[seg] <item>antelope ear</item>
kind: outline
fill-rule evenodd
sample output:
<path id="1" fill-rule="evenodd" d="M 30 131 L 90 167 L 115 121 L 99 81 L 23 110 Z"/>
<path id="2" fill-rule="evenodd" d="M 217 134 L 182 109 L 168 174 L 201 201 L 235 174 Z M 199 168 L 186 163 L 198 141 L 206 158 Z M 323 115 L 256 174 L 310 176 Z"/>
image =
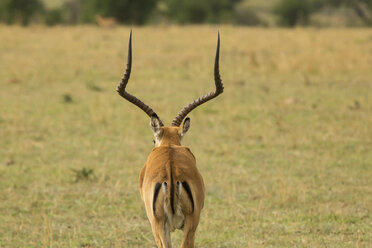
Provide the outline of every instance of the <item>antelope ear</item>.
<path id="1" fill-rule="evenodd" d="M 187 117 L 184 121 L 182 127 L 182 132 L 181 136 L 183 137 L 189 129 L 190 127 L 190 118 Z"/>
<path id="2" fill-rule="evenodd" d="M 160 121 L 157 115 L 153 115 L 152 117 L 151 115 L 150 126 L 154 134 L 157 135 L 161 132 L 161 126 Z"/>

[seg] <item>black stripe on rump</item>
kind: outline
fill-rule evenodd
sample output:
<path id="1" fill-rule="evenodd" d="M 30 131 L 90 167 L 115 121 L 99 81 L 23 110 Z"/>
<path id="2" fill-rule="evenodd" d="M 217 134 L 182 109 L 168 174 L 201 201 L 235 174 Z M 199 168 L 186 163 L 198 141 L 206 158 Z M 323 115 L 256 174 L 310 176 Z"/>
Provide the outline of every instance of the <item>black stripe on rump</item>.
<path id="1" fill-rule="evenodd" d="M 157 197 L 158 197 L 159 191 L 161 187 L 161 183 L 156 183 L 154 192 L 153 201 L 153 212 L 155 216 L 155 205 Z"/>
<path id="2" fill-rule="evenodd" d="M 172 167 L 172 162 L 170 165 L 170 197 L 171 205 L 172 213 L 175 214 L 174 205 L 174 189 L 173 182 Z"/>
<path id="3" fill-rule="evenodd" d="M 192 204 L 192 213 L 194 210 L 194 201 L 193 199 L 191 190 L 188 183 L 185 181 L 186 182 L 182 182 L 182 185 L 184 189 L 185 189 Z"/>

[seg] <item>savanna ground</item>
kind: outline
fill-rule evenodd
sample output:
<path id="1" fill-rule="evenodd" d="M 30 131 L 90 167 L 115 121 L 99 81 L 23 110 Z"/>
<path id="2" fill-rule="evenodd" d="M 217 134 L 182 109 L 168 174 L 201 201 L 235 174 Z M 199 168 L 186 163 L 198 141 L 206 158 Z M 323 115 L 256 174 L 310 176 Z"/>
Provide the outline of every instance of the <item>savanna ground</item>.
<path id="1" fill-rule="evenodd" d="M 196 238 L 196 247 L 372 247 L 372 241 L 372 29 L 252 29 L 232 27 L 197 26 L 183 27 L 133 27 L 133 68 L 128 90 L 138 96 L 155 109 L 165 123 L 169 123 L 182 107 L 193 99 L 213 89 L 213 67 L 217 30 L 221 31 L 221 73 L 226 93 L 191 112 L 191 128 L 183 143 L 194 152 L 207 189 L 205 205 Z M 154 247 L 153 237 L 138 190 L 138 173 L 153 145 L 148 117 L 140 110 L 119 97 L 115 90 L 124 70 L 129 28 L 123 27 L 107 30 L 91 27 L 35 27 L 25 28 L 0 26 L 0 247 Z M 172 235 L 174 243 L 180 243 L 181 231 Z"/>

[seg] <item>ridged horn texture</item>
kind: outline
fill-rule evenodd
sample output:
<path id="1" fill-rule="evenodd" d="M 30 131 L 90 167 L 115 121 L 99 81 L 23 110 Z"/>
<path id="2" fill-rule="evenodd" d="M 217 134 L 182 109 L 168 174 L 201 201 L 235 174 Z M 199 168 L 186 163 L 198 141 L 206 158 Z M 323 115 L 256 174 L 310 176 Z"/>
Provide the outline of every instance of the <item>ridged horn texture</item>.
<path id="1" fill-rule="evenodd" d="M 150 107 L 140 100 L 134 96 L 125 91 L 128 81 L 130 77 L 132 62 L 132 29 L 130 32 L 128 49 L 127 66 L 123 77 L 120 83 L 117 88 L 117 92 L 118 92 L 120 96 L 137 106 L 145 112 L 149 117 L 156 116 L 158 115 L 150 108 Z M 163 125 L 162 121 L 158 118 L 161 126 L 163 126 Z"/>
<path id="2" fill-rule="evenodd" d="M 202 96 L 199 98 L 195 100 L 181 110 L 178 114 L 173 120 L 172 122 L 172 126 L 180 126 L 181 123 L 186 116 L 194 109 L 200 105 L 216 97 L 220 94 L 223 93 L 224 88 L 219 71 L 219 61 L 220 39 L 220 35 L 218 31 L 218 36 L 216 54 L 215 58 L 214 71 L 214 77 L 216 89 L 215 92 L 211 92 Z"/>

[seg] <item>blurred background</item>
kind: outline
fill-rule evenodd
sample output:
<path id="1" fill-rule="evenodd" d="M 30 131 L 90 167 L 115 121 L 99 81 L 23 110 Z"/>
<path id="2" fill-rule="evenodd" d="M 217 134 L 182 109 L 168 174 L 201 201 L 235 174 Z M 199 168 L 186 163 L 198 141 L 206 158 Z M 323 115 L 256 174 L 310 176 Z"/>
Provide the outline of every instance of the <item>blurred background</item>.
<path id="1" fill-rule="evenodd" d="M 101 18 L 110 18 L 121 24 L 135 24 L 139 25 L 164 23 L 191 24 L 207 23 L 214 24 L 230 24 L 267 27 L 280 26 L 314 26 L 318 27 L 363 26 L 372 26 L 372 0 L 267 0 L 263 1 L 257 0 L 207 0 L 203 1 L 193 0 L 111 0 L 107 1 L 93 0 L 2 0 L 0 4 L 0 21 L 7 24 L 15 24 L 28 25 L 32 23 L 51 25 L 71 25 L 91 23 L 98 23 Z"/>

